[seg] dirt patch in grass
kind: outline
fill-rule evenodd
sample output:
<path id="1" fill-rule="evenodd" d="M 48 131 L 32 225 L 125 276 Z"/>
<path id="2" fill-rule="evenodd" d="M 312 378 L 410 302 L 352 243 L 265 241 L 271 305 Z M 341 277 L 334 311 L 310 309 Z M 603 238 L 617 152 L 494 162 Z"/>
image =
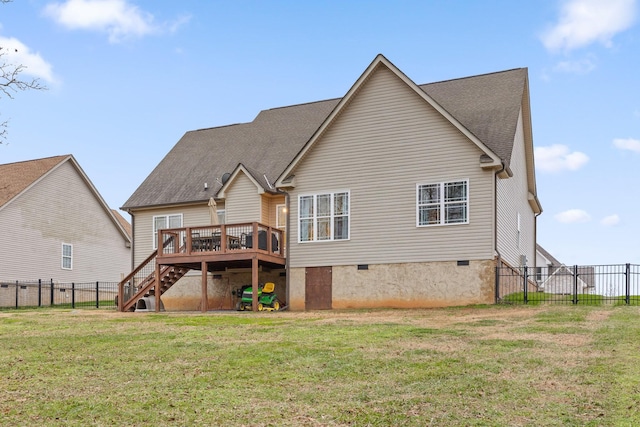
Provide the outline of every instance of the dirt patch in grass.
<path id="1" fill-rule="evenodd" d="M 118 313 L 114 310 L 24 310 L 0 312 L 0 339 L 4 346 L 0 358 L 0 425 L 128 425 L 133 418 L 137 425 L 296 425 L 443 425 L 614 425 L 622 421 L 640 425 L 640 416 L 628 408 L 635 406 L 640 370 L 637 365 L 637 330 L 633 329 L 640 321 L 640 311 L 631 308 L 595 307 L 492 306 L 413 310 L 354 310 L 299 312 Z"/>

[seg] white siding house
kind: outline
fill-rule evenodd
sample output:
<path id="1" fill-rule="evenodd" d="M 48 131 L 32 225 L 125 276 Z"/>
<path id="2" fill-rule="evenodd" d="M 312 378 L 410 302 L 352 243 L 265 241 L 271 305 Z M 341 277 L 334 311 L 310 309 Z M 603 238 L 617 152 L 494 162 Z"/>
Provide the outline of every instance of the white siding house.
<path id="1" fill-rule="evenodd" d="M 0 246 L 7 249 L 0 264 L 0 280 L 41 280 L 69 283 L 89 283 L 99 281 L 117 282 L 131 269 L 131 238 L 114 213 L 108 207 L 89 179 L 72 156 L 68 155 L 8 164 L 0 165 Z"/>

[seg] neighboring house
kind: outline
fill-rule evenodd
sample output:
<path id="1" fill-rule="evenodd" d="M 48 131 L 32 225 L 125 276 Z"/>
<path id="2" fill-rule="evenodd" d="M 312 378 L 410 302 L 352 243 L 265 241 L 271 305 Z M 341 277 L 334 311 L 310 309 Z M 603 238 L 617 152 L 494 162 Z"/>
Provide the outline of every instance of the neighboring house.
<path id="1" fill-rule="evenodd" d="M 542 211 L 536 192 L 527 68 L 518 69 L 422 85 L 415 84 L 382 55 L 377 56 L 343 98 L 265 110 L 249 123 L 187 132 L 122 207 L 133 216 L 134 266 L 158 250 L 158 271 L 170 265 L 176 278 L 195 268 L 201 273 L 184 277 L 161 298 L 167 309 L 232 308 L 231 291 L 244 283 L 273 281 L 281 298 L 293 310 L 362 307 L 428 307 L 494 302 L 496 265 L 535 266 L 536 218 Z M 268 251 L 259 251 L 249 264 L 240 262 L 242 251 L 233 252 L 231 240 L 205 255 L 178 248 L 192 248 L 194 227 L 210 224 L 209 199 L 214 198 L 220 218 L 227 224 L 214 230 L 228 237 L 237 223 L 259 223 L 275 237 Z M 274 254 L 270 249 L 279 241 L 287 250 Z M 259 259 L 267 253 L 283 257 L 281 261 Z M 157 245 L 170 246 L 177 241 L 184 245 L 168 251 Z M 163 290 L 169 286 L 162 275 Z"/>
<path id="2" fill-rule="evenodd" d="M 595 292 L 595 272 L 593 266 L 567 266 L 562 263 L 541 246 L 538 244 L 536 247 L 536 264 L 535 273 L 538 290 L 542 292 L 554 294 L 572 294 L 576 292 L 580 294 L 590 294 Z"/>
<path id="3" fill-rule="evenodd" d="M 110 209 L 72 155 L 59 156 L 0 165 L 0 246 L 5 249 L 0 267 L 0 281 L 32 281 L 40 279 L 46 282 L 76 283 L 117 282 L 131 269 L 131 239 L 127 221 L 120 215 Z"/>

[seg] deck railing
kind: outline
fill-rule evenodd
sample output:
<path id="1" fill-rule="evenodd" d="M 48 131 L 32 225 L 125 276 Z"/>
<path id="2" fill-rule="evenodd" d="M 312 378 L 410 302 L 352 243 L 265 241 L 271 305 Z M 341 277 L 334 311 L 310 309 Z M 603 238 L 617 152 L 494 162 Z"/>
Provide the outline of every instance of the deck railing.
<path id="1" fill-rule="evenodd" d="M 160 230 L 158 234 L 158 247 L 162 248 L 158 252 L 158 256 L 179 254 L 192 255 L 207 253 L 236 253 L 249 250 L 262 251 L 276 255 L 284 256 L 283 240 L 283 231 L 257 222 L 249 223 L 226 224 L 191 227 L 176 228 Z"/>

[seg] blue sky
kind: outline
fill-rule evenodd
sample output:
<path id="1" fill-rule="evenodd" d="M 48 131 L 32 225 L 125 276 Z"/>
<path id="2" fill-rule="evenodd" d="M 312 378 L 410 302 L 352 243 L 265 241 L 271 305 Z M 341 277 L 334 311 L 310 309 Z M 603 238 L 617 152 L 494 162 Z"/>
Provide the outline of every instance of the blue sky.
<path id="1" fill-rule="evenodd" d="M 538 242 L 565 264 L 640 263 L 640 4 L 635 0 L 337 1 L 65 0 L 17 0 L 0 6 L 0 45 L 19 49 L 5 58 L 27 66 L 23 77 L 37 76 L 49 90 L 16 93 L 13 99 L 0 96 L 0 121 L 9 120 L 8 139 L 0 148 L 0 164 L 64 154 L 73 154 L 108 204 L 118 209 L 186 131 L 248 121 L 264 109 L 343 96 L 377 54 L 381 53 L 419 84 L 527 66 L 529 72 L 538 192 L 544 211 L 538 220 Z"/>

